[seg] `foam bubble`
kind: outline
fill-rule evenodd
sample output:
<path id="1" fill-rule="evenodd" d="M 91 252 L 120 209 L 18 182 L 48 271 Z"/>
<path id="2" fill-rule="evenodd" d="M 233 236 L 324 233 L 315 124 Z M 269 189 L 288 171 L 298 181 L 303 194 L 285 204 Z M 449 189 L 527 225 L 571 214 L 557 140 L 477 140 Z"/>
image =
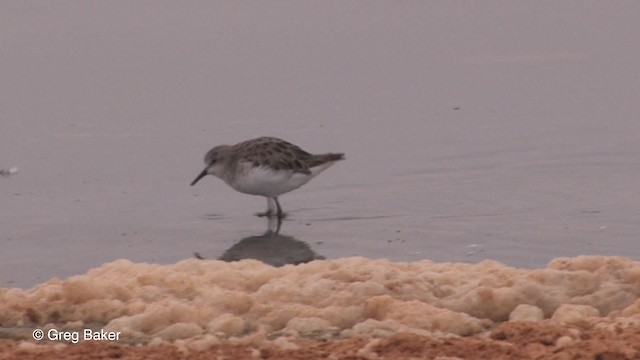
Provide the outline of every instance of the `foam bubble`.
<path id="1" fill-rule="evenodd" d="M 534 322 L 544 320 L 544 312 L 538 307 L 533 305 L 525 304 L 520 304 L 510 313 L 509 318 L 510 321 L 530 321 Z"/>

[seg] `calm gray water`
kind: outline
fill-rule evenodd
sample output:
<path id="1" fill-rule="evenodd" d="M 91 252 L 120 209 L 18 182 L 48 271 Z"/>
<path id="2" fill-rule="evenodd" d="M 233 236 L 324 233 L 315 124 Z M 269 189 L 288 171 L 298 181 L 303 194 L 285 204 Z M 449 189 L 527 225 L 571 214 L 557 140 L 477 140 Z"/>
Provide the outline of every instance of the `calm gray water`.
<path id="1" fill-rule="evenodd" d="M 489 258 L 520 267 L 543 267 L 551 258 L 584 254 L 621 255 L 640 260 L 640 42 L 640 2 L 366 2 L 109 2 L 87 1 L 48 2 L 10 1 L 0 6 L 0 168 L 19 167 L 19 174 L 0 178 L 0 287 L 29 287 L 54 277 L 67 277 L 121 257 L 140 262 L 172 263 L 198 254 L 215 259 L 255 241 L 267 228 L 266 221 L 252 215 L 266 207 L 265 199 L 237 193 L 210 176 L 191 188 L 189 184 L 202 168 L 202 158 L 209 147 L 265 135 L 282 137 L 312 152 L 343 151 L 348 157 L 300 189 L 280 198 L 289 216 L 280 229 L 285 246 L 302 256 L 334 258 L 355 255 L 404 261 L 422 260 L 475 262 Z"/>

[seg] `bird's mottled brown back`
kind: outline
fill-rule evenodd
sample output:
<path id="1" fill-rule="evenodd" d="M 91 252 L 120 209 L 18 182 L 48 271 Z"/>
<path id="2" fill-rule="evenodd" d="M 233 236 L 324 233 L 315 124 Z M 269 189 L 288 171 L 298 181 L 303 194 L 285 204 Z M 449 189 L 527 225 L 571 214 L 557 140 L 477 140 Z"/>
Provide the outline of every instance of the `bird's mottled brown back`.
<path id="1" fill-rule="evenodd" d="M 233 150 L 241 158 L 237 160 L 250 162 L 255 166 L 267 166 L 277 170 L 292 170 L 299 173 L 307 174 L 311 173 L 310 169 L 314 167 L 330 161 L 342 160 L 342 154 L 313 155 L 303 150 L 299 147 L 283 140 L 271 137 L 262 137 L 240 143 L 233 146 Z"/>

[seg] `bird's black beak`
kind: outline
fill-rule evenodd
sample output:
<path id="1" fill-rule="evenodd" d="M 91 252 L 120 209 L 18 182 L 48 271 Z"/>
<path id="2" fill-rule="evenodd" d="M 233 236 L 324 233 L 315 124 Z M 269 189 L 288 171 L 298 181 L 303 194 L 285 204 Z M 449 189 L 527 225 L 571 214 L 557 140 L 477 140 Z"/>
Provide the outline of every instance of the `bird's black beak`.
<path id="1" fill-rule="evenodd" d="M 205 168 L 195 179 L 191 184 L 191 186 L 195 185 L 200 179 L 207 175 L 207 169 Z"/>

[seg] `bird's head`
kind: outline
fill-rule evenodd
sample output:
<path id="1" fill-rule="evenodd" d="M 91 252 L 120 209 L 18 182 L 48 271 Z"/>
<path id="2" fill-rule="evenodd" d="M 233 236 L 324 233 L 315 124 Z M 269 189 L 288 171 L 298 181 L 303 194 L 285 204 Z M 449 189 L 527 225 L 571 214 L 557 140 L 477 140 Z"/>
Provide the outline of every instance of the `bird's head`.
<path id="1" fill-rule="evenodd" d="M 191 184 L 191 186 L 195 185 L 202 178 L 207 175 L 213 175 L 217 177 L 221 177 L 226 168 L 226 163 L 229 159 L 229 154 L 230 146 L 226 145 L 220 145 L 222 146 L 217 146 L 208 151 L 204 159 L 205 167 L 203 171 L 199 174 Z"/>

